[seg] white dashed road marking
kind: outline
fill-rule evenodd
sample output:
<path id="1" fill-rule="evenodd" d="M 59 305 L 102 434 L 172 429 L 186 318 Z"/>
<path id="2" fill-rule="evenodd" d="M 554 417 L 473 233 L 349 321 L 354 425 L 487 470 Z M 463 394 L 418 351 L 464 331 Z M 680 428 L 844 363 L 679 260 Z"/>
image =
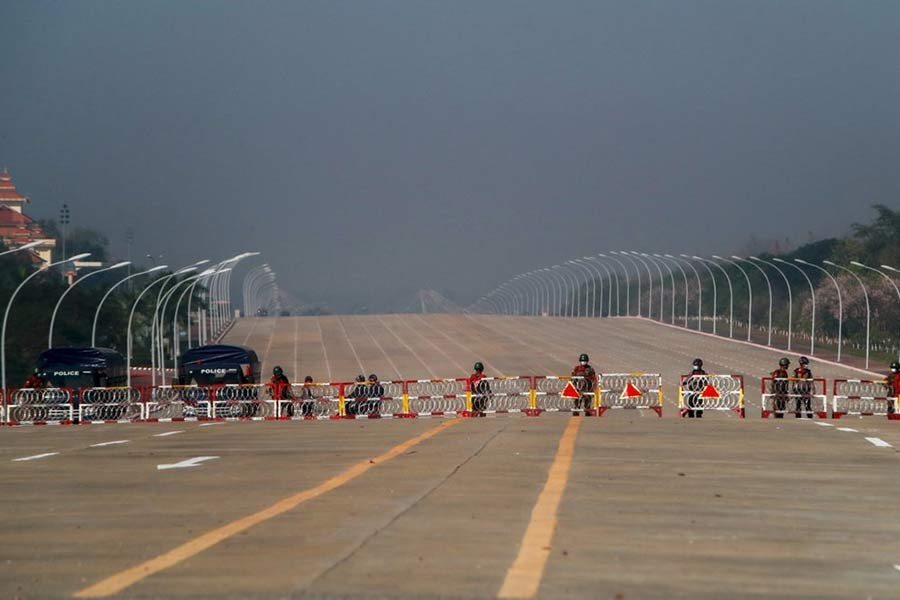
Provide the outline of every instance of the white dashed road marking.
<path id="1" fill-rule="evenodd" d="M 203 427 L 205 427 L 217 425 L 221 425 L 223 423 L 219 422 L 211 422 L 209 423 L 203 423 L 198 426 Z"/>
<path id="2" fill-rule="evenodd" d="M 90 447 L 101 447 L 115 445 L 125 444 L 130 442 L 130 440 L 114 440 L 116 441 L 111 441 L 100 443 L 90 445 Z"/>
<path id="3" fill-rule="evenodd" d="M 177 463 L 167 464 L 161 464 L 157 465 L 157 470 L 164 470 L 184 468 L 190 468 L 200 466 L 200 463 L 211 460 L 220 458 L 217 456 L 204 456 L 202 457 L 194 457 Z"/>
<path id="4" fill-rule="evenodd" d="M 852 432 L 854 433 L 859 432 L 856 429 L 844 427 L 840 427 L 836 429 L 839 431 L 848 432 Z"/>
<path id="5" fill-rule="evenodd" d="M 183 430 L 177 430 L 173 431 L 170 431 L 157 434 L 154 434 L 153 438 L 154 437 L 165 437 L 178 434 L 183 432 Z"/>
<path id="6" fill-rule="evenodd" d="M 888 448 L 892 447 L 890 444 L 879 438 L 875 437 L 866 437 L 865 439 L 874 445 L 878 447 L 883 447 Z"/>
<path id="7" fill-rule="evenodd" d="M 24 457 L 13 459 L 12 458 L 12 462 L 16 462 L 25 461 L 35 460 L 47 457 L 54 456 L 60 454 L 57 452 L 49 452 L 51 453 L 46 453 Z"/>
<path id="8" fill-rule="evenodd" d="M 834 427 L 834 425 L 829 423 L 817 421 L 814 422 L 814 423 L 819 426 L 828 427 Z"/>

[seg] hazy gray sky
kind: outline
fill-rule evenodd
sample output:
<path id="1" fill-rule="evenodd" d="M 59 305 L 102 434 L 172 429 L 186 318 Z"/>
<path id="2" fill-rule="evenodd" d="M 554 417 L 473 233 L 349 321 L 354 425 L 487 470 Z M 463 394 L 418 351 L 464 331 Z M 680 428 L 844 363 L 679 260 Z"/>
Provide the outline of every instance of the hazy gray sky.
<path id="1" fill-rule="evenodd" d="M 109 234 L 115 254 L 125 255 L 124 228 L 136 227 L 135 252 L 164 252 L 172 265 L 259 249 L 278 272 L 282 285 L 309 300 L 326 300 L 335 308 L 405 304 L 423 287 L 451 291 L 464 305 L 516 273 L 605 249 L 724 252 L 738 249 L 751 235 L 801 238 L 846 233 L 849 222 L 871 219 L 870 203 L 900 206 L 900 2 L 752 1 L 491 2 L 360 1 L 350 2 L 50 2 L 5 0 L 0 6 L 4 32 L 0 39 L 0 163 L 8 166 L 20 190 L 33 198 L 32 215 L 55 218 L 63 201 L 70 205 L 74 225 L 91 225 Z"/>

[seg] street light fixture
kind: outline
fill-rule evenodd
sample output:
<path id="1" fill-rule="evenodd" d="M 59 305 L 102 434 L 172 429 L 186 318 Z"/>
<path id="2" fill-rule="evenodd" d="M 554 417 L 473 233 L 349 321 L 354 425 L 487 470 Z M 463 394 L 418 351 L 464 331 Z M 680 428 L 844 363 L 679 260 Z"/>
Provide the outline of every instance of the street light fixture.
<path id="1" fill-rule="evenodd" d="M 848 273 L 857 280 L 863 292 L 866 305 L 866 344 L 865 367 L 867 370 L 869 367 L 870 341 L 870 321 L 871 313 L 868 292 L 861 278 L 854 272 L 848 268 L 837 264 L 831 261 L 826 260 L 822 263 L 832 266 Z"/>
<path id="2" fill-rule="evenodd" d="M 822 272 L 831 279 L 837 292 L 839 308 L 838 339 L 837 362 L 841 362 L 842 336 L 842 316 L 843 312 L 841 290 L 835 277 L 825 269 L 819 266 L 798 258 L 794 258 L 795 262 L 814 268 Z"/>
<path id="3" fill-rule="evenodd" d="M 41 245 L 43 243 L 39 241 L 34 241 L 15 248 L 0 252 L 0 256 L 2 256 L 33 248 Z"/>
<path id="4" fill-rule="evenodd" d="M 26 283 L 36 276 L 45 271 L 41 270 L 36 270 L 24 279 L 13 292 L 8 302 L 6 307 L 2 324 L 2 329 L 0 329 L 0 380 L 0 392 L 5 394 L 7 389 L 5 357 L 5 336 L 8 317 L 13 301 L 18 293 Z M 70 258 L 61 260 L 48 265 L 48 269 L 54 266 L 88 257 L 91 253 L 83 253 Z"/>
<path id="5" fill-rule="evenodd" d="M 810 355 L 814 355 L 815 333 L 815 309 L 816 307 L 814 287 L 809 277 L 803 269 L 792 263 L 776 257 L 773 261 L 789 266 L 800 272 L 807 282 L 810 290 L 812 303 L 811 322 L 811 332 Z M 790 351 L 790 345 L 788 349 Z"/>
<path id="6" fill-rule="evenodd" d="M 114 290 L 125 282 L 140 276 L 168 268 L 168 265 L 160 265 L 150 269 L 127 276 L 112 286 L 104 295 L 98 304 L 93 320 L 91 338 L 91 346 L 96 348 L 96 333 L 99 316 L 102 307 L 107 298 Z"/>
<path id="7" fill-rule="evenodd" d="M 90 278 L 101 273 L 127 266 L 131 264 L 128 260 L 108 267 L 91 272 L 76 280 L 64 290 L 57 302 L 53 310 L 50 322 L 48 341 L 48 348 L 53 348 L 53 330 L 57 312 L 67 294 L 73 290 L 76 286 Z"/>

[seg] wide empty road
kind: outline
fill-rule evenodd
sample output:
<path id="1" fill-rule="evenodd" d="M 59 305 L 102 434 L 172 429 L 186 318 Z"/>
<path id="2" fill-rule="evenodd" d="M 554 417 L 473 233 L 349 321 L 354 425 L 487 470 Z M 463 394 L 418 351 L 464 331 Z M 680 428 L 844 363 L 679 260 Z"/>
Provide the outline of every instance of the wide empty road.
<path id="1" fill-rule="evenodd" d="M 781 356 L 772 351 L 676 330 L 636 319 L 591 320 L 434 315 L 245 319 L 236 324 L 225 341 L 255 346 L 268 370 L 280 363 L 292 379 L 346 380 L 363 371 L 388 379 L 463 376 L 480 359 L 492 374 L 567 374 L 581 352 L 588 352 L 599 371 L 660 371 L 666 385 L 665 415 L 623 410 L 600 418 L 506 415 L 483 419 L 441 419 L 187 423 L 3 428 L 0 455 L 5 510 L 0 517 L 0 596 L 27 598 L 67 597 L 528 598 L 761 598 L 895 598 L 900 596 L 900 526 L 892 517 L 900 489 L 897 476 L 900 423 L 871 417 L 828 421 L 759 419 L 758 392 L 748 394 L 748 419 L 710 412 L 702 421 L 678 418 L 674 407 L 677 377 L 699 355 L 712 372 L 744 373 L 750 393 Z M 817 377 L 859 377 L 859 372 L 812 362 Z"/>

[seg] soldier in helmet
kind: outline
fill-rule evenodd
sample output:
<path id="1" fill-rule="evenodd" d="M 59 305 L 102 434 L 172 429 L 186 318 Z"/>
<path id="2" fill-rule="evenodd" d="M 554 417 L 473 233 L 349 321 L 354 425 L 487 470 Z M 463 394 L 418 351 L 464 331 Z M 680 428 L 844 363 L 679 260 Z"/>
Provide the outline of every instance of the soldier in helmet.
<path id="1" fill-rule="evenodd" d="M 708 379 L 704 376 L 707 374 L 703 367 L 703 360 L 700 358 L 695 358 L 692 362 L 692 370 L 690 375 L 685 382 L 685 389 L 689 392 L 687 395 L 687 416 L 690 418 L 702 418 L 703 414 L 701 394 L 708 384 Z"/>
<path id="2" fill-rule="evenodd" d="M 275 366 L 273 369 L 273 374 L 270 380 L 273 398 L 277 400 L 291 400 L 293 397 L 291 385 L 281 366 Z M 284 411 L 284 416 L 292 417 L 294 413 L 294 408 L 292 402 L 278 402 Z"/>
<path id="3" fill-rule="evenodd" d="M 366 393 L 367 389 L 365 375 L 360 374 L 355 378 L 355 382 L 346 398 L 345 411 L 346 415 L 356 415 L 361 413 L 364 404 L 367 399 Z"/>
<path id="4" fill-rule="evenodd" d="M 811 404 L 813 389 L 813 375 L 809 367 L 809 359 L 803 355 L 799 359 L 799 366 L 793 372 L 794 383 L 792 389 L 793 393 L 796 397 L 796 410 L 795 417 L 800 418 L 804 416 L 813 417 Z"/>
<path id="5" fill-rule="evenodd" d="M 895 399 L 900 395 L 900 362 L 896 361 L 893 361 L 890 366 L 890 371 L 887 376 L 887 380 L 890 396 Z M 887 413 L 891 415 L 895 413 L 895 400 L 889 400 L 888 403 Z"/>
<path id="6" fill-rule="evenodd" d="M 472 396 L 472 408 L 473 416 L 484 417 L 487 408 L 489 395 L 491 394 L 491 390 L 489 382 L 484 374 L 484 367 L 483 363 L 479 361 L 474 364 L 474 371 L 469 378 L 469 386 Z"/>
<path id="7" fill-rule="evenodd" d="M 789 394 L 789 374 L 788 369 L 790 362 L 788 358 L 782 357 L 779 361 L 779 367 L 771 373 L 772 382 L 770 391 L 773 395 L 773 410 L 775 414 L 775 418 L 783 418 Z"/>
<path id="8" fill-rule="evenodd" d="M 45 383 L 44 379 L 40 375 L 40 371 L 38 368 L 34 368 L 32 374 L 24 383 L 22 387 L 30 389 L 39 389 L 45 387 Z"/>
<path id="9" fill-rule="evenodd" d="M 571 414 L 578 417 L 582 408 L 585 416 L 589 416 L 592 408 L 593 400 L 593 392 L 596 386 L 597 376 L 595 370 L 589 363 L 589 358 L 587 354 L 583 353 L 579 357 L 579 362 L 573 369 L 571 373 L 572 378 L 572 382 L 577 391 L 581 394 L 579 398 L 574 401 L 574 409 Z"/>

